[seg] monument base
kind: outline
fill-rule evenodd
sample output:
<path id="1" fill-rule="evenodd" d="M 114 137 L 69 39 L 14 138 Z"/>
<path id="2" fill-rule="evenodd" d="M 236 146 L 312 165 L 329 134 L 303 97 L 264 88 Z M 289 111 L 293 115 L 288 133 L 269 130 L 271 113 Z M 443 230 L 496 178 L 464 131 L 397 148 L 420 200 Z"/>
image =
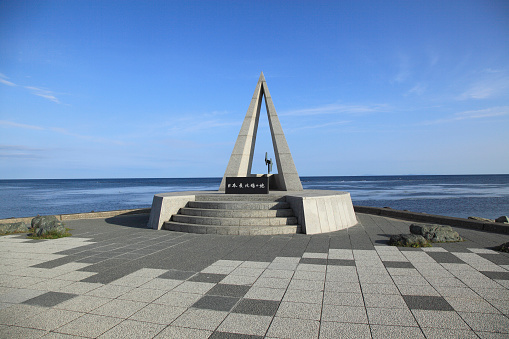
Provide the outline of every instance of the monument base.
<path id="1" fill-rule="evenodd" d="M 268 194 L 262 195 L 243 195 L 227 194 L 219 191 L 193 191 L 156 194 L 153 199 L 148 227 L 155 229 L 166 229 L 197 233 L 230 234 L 269 234 L 296 233 L 315 234 L 331 232 L 347 228 L 356 225 L 357 221 L 349 192 L 318 190 L 304 190 L 302 191 L 272 191 Z M 189 207 L 196 207 L 192 211 Z M 294 212 L 290 214 L 289 208 Z"/>

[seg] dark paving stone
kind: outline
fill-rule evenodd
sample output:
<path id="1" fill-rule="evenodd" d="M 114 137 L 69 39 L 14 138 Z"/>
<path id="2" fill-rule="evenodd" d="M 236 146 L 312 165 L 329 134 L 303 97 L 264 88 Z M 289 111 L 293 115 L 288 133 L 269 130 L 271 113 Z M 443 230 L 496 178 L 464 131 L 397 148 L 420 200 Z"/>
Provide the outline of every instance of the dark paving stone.
<path id="1" fill-rule="evenodd" d="M 110 269 L 118 267 L 129 262 L 129 261 L 124 259 L 120 259 L 112 258 L 114 259 L 110 259 L 104 260 L 98 263 L 79 269 L 78 271 L 93 272 L 100 273 L 98 272 L 106 271 L 110 270 Z"/>
<path id="2" fill-rule="evenodd" d="M 421 248 L 405 247 L 399 247 L 397 248 L 401 251 L 422 251 L 422 249 Z"/>
<path id="3" fill-rule="evenodd" d="M 189 279 L 189 281 L 199 282 L 218 283 L 226 277 L 228 275 L 222 274 L 202 273 L 198 273 Z"/>
<path id="4" fill-rule="evenodd" d="M 496 272 L 486 271 L 482 271 L 480 272 L 491 279 L 508 280 L 509 280 L 509 272 Z"/>
<path id="5" fill-rule="evenodd" d="M 448 252 L 426 252 L 429 256 L 433 258 L 436 262 L 441 263 L 459 263 L 464 264 L 464 262 L 456 256 Z"/>
<path id="6" fill-rule="evenodd" d="M 221 332 L 215 331 L 217 332 L 211 333 L 213 334 L 207 338 L 212 339 L 260 339 L 264 338 L 262 336 L 250 335 L 233 333 L 225 332 Z"/>
<path id="7" fill-rule="evenodd" d="M 480 256 L 490 261 L 495 264 L 500 265 L 509 265 L 509 256 L 507 256 L 501 253 L 502 254 L 477 254 Z"/>
<path id="8" fill-rule="evenodd" d="M 47 307 L 52 307 L 77 296 L 76 294 L 63 293 L 59 292 L 48 292 L 41 295 L 25 301 L 24 304 L 26 304 Z"/>
<path id="9" fill-rule="evenodd" d="M 383 264 L 388 268 L 414 268 L 414 266 L 409 262 L 391 261 L 383 261 Z"/>
<path id="10" fill-rule="evenodd" d="M 261 300 L 255 299 L 242 299 L 236 307 L 231 311 L 234 313 L 238 313 L 255 315 L 270 316 L 274 316 L 279 306 L 280 302 L 278 301 Z"/>
<path id="11" fill-rule="evenodd" d="M 221 311 L 226 311 L 228 312 L 236 305 L 240 298 L 229 297 L 225 296 L 205 295 L 195 303 L 191 306 L 195 308 L 214 310 Z"/>
<path id="12" fill-rule="evenodd" d="M 327 265 L 340 266 L 355 266 L 355 262 L 354 260 L 336 259 L 328 259 L 327 261 Z"/>
<path id="13" fill-rule="evenodd" d="M 186 280 L 192 276 L 196 274 L 196 272 L 188 271 L 173 270 L 169 270 L 169 271 L 157 277 L 160 278 L 167 279 L 182 280 Z"/>
<path id="14" fill-rule="evenodd" d="M 242 297 L 247 293 L 250 288 L 250 286 L 238 285 L 222 284 L 218 284 L 215 286 L 205 294 L 210 295 L 217 295 L 222 296 L 237 297 L 241 298 Z"/>
<path id="15" fill-rule="evenodd" d="M 407 305 L 411 309 L 433 310 L 444 311 L 454 311 L 454 309 L 444 298 L 436 296 L 422 296 L 406 295 L 402 295 Z"/>
<path id="16" fill-rule="evenodd" d="M 102 256 L 91 256 L 81 259 L 75 261 L 81 263 L 86 263 L 95 264 L 105 260 L 109 259 L 109 258 Z"/>
<path id="17" fill-rule="evenodd" d="M 323 265 L 327 265 L 327 259 L 317 258 L 302 258 L 301 260 L 300 258 L 300 263 L 305 264 L 310 264 Z"/>
<path id="18" fill-rule="evenodd" d="M 53 268 L 72 262 L 82 258 L 79 256 L 74 255 L 70 255 L 68 256 L 49 261 L 38 264 L 32 266 L 30 267 L 39 268 L 44 268 L 49 269 Z"/>

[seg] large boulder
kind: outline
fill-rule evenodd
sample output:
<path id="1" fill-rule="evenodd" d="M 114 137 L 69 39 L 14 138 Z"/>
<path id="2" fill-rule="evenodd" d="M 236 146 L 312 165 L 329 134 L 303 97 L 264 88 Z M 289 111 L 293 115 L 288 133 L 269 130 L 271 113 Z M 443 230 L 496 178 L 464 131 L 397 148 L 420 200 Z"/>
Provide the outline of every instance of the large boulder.
<path id="1" fill-rule="evenodd" d="M 20 233 L 24 232 L 28 232 L 29 228 L 24 222 L 16 222 L 14 223 L 8 223 L 0 224 L 0 234 L 13 233 L 18 232 Z"/>
<path id="2" fill-rule="evenodd" d="M 419 235 L 423 236 L 426 240 L 433 242 L 452 242 L 463 241 L 463 240 L 456 231 L 453 230 L 451 226 L 436 225 L 430 224 L 411 224 L 410 227 L 410 231 L 412 234 Z"/>
<path id="3" fill-rule="evenodd" d="M 500 223 L 509 223 L 509 217 L 507 216 L 502 216 L 494 220 L 497 222 Z"/>
<path id="4" fill-rule="evenodd" d="M 392 235 L 389 241 L 389 245 L 395 246 L 412 247 L 429 247 L 430 245 L 428 241 L 421 235 L 411 234 L 400 234 L 398 235 Z"/>
<path id="5" fill-rule="evenodd" d="M 42 236 L 50 232 L 60 233 L 62 234 L 66 232 L 66 230 L 62 223 L 54 216 L 38 216 L 33 218 L 31 223 L 34 233 L 38 236 Z"/>
<path id="6" fill-rule="evenodd" d="M 468 219 L 477 221 L 486 222 L 493 222 L 496 220 L 485 218 L 473 216 L 469 216 L 471 217 L 468 217 Z"/>

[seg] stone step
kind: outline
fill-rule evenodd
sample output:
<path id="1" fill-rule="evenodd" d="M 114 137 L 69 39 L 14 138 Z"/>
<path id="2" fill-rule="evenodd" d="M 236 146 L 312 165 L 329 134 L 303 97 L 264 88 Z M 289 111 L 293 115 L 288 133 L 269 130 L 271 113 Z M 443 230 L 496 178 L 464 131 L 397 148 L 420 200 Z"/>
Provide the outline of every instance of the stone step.
<path id="1" fill-rule="evenodd" d="M 162 229 L 173 231 L 181 232 L 205 234 L 235 235 L 265 235 L 288 234 L 293 234 L 301 232 L 301 225 L 273 226 L 230 226 L 208 225 L 189 224 L 180 222 L 168 221 L 163 224 Z"/>
<path id="2" fill-rule="evenodd" d="M 242 210 L 210 209 L 188 208 L 180 208 L 179 214 L 185 215 L 202 216 L 210 217 L 237 218 L 263 218 L 286 217 L 294 217 L 293 209 L 258 210 Z"/>
<path id="3" fill-rule="evenodd" d="M 264 210 L 287 209 L 291 206 L 286 202 L 257 201 L 189 201 L 186 207 L 190 208 L 209 209 L 239 210 Z"/>
<path id="4" fill-rule="evenodd" d="M 172 216 L 171 221 L 180 222 L 190 224 L 210 225 L 225 226 L 272 226 L 297 225 L 297 218 L 293 217 L 278 217 L 270 218 L 266 217 L 260 218 L 245 218 L 223 217 L 216 217 L 194 216 L 177 214 Z"/>
<path id="5" fill-rule="evenodd" d="M 271 194 L 212 194 L 208 194 L 206 195 L 196 195 L 195 200 L 198 201 L 235 201 L 233 202 L 242 201 L 269 201 L 273 202 L 278 201 L 286 201 L 285 195 Z"/>

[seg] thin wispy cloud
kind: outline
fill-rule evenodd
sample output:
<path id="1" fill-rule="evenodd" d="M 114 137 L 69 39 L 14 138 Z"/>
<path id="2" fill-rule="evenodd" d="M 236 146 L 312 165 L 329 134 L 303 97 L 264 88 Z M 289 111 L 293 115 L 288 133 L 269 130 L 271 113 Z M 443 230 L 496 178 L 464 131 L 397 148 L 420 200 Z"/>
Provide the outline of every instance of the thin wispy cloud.
<path id="1" fill-rule="evenodd" d="M 4 158 L 29 159 L 38 159 L 44 157 L 40 154 L 44 151 L 43 150 L 29 147 L 21 145 L 0 145 L 0 158 Z"/>
<path id="2" fill-rule="evenodd" d="M 117 140 L 100 137 L 85 135 L 75 133 L 63 128 L 55 127 L 47 127 L 49 128 L 38 126 L 18 123 L 10 121 L 0 120 L 0 126 L 26 129 L 35 130 L 55 132 L 56 133 L 69 136 L 80 139 L 95 142 L 109 144 L 121 145 L 125 145 L 127 143 Z"/>
<path id="3" fill-rule="evenodd" d="M 410 70 L 410 64 L 408 56 L 400 54 L 399 57 L 399 61 L 398 68 L 399 66 L 398 72 L 392 80 L 392 82 L 401 83 L 406 81 L 409 77 L 411 73 Z"/>
<path id="4" fill-rule="evenodd" d="M 509 106 L 501 106 L 499 107 L 494 107 L 486 109 L 465 111 L 456 113 L 451 117 L 443 119 L 439 119 L 432 121 L 423 122 L 421 125 L 433 125 L 437 124 L 448 123 L 465 120 L 476 119 L 482 119 L 509 115 Z"/>
<path id="5" fill-rule="evenodd" d="M 292 133 L 298 131 L 313 129 L 324 129 L 329 127 L 336 126 L 345 125 L 350 123 L 350 121 L 335 121 L 337 122 L 332 122 L 320 124 L 310 125 L 306 125 L 301 127 L 291 128 L 287 129 L 288 132 Z"/>
<path id="6" fill-rule="evenodd" d="M 505 93 L 509 92 L 509 77 L 502 75 L 503 72 L 490 69 L 484 70 L 487 75 L 485 79 L 477 81 L 470 85 L 468 89 L 458 96 L 457 100 L 480 99 L 486 99 Z"/>
<path id="7" fill-rule="evenodd" d="M 427 87 L 427 86 L 420 83 L 418 83 L 407 92 L 407 96 L 409 94 L 421 95 L 426 91 Z"/>
<path id="8" fill-rule="evenodd" d="M 6 126 L 19 128 L 35 130 L 44 130 L 44 128 L 39 126 L 30 125 L 17 123 L 15 122 L 10 121 L 0 120 L 0 126 Z"/>
<path id="9" fill-rule="evenodd" d="M 42 97 L 58 104 L 62 103 L 60 101 L 55 95 L 52 91 L 46 89 L 30 86 L 25 86 L 25 88 L 31 91 L 34 95 Z"/>
<path id="10" fill-rule="evenodd" d="M 55 93 L 53 91 L 43 88 L 41 88 L 33 86 L 22 86 L 22 88 L 29 90 L 32 94 L 46 99 L 58 104 L 61 104 L 61 101 L 57 98 Z M 10 79 L 8 77 L 1 73 L 0 74 L 0 83 L 8 86 L 15 87 L 19 85 L 17 84 L 16 84 L 6 79 Z"/>
<path id="11" fill-rule="evenodd" d="M 311 108 L 303 109 L 284 112 L 279 114 L 281 116 L 307 116 L 320 115 L 343 114 L 363 114 L 377 112 L 383 112 L 388 111 L 388 106 L 384 104 L 370 105 L 351 105 L 332 104 Z"/>
<path id="12" fill-rule="evenodd" d="M 17 86 L 17 85 L 7 80 L 9 78 L 4 75 L 5 74 L 0 73 L 0 83 L 7 85 L 12 87 Z"/>

